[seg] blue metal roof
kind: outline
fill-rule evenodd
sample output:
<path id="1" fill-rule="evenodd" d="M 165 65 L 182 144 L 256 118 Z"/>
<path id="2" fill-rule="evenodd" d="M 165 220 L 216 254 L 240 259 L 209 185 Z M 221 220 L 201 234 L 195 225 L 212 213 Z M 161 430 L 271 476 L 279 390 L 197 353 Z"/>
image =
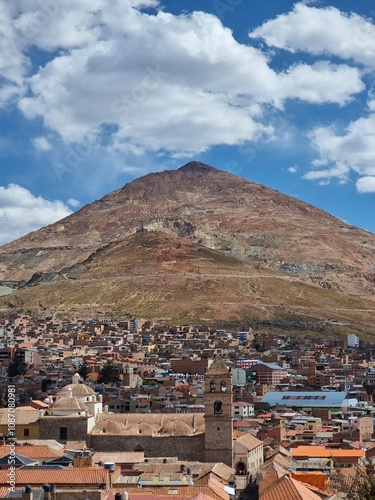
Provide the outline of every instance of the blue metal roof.
<path id="1" fill-rule="evenodd" d="M 256 364 L 261 364 L 266 366 L 274 370 L 285 370 L 282 367 L 274 363 L 266 363 L 261 360 L 258 360 Z"/>
<path id="2" fill-rule="evenodd" d="M 276 405 L 280 405 L 300 407 L 343 407 L 347 406 L 347 399 L 346 401 L 347 393 L 345 392 L 335 392 L 313 391 L 309 392 L 301 391 L 282 391 L 280 392 L 269 392 L 263 397 L 262 402 L 268 403 L 272 406 Z"/>

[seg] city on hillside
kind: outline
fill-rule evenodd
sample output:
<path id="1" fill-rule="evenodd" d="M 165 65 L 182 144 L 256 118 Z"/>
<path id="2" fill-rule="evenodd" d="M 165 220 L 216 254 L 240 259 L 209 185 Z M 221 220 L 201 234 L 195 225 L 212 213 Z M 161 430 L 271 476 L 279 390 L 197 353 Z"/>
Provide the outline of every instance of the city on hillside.
<path id="1" fill-rule="evenodd" d="M 81 320 L 67 321 L 49 317 L 37 319 L 17 313 L 0 321 L 0 390 L 0 454 L 1 498 L 68 500 L 166 498 L 212 500 L 285 498 L 285 490 L 298 499 L 340 499 L 349 487 L 361 491 L 372 486 L 372 477 L 368 471 L 375 461 L 374 404 L 375 384 L 375 343 L 365 342 L 349 332 L 340 339 L 325 341 L 288 335 L 287 331 L 275 334 L 247 329 L 226 330 L 200 325 L 163 325 L 140 319 L 117 321 Z"/>

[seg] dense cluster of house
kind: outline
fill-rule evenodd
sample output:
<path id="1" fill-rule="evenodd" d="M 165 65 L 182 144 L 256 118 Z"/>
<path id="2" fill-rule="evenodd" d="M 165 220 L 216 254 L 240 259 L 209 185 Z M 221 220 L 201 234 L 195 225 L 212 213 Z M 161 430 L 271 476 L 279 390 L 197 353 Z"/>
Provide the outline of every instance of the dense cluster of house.
<path id="1" fill-rule="evenodd" d="M 54 318 L 35 319 L 17 314 L 0 321 L 0 459 L 0 498 L 59 499 L 164 498 L 170 494 L 175 499 L 285 499 L 344 499 L 337 486 L 338 476 L 353 477 L 375 460 L 373 391 L 375 387 L 375 344 L 359 342 L 357 335 L 348 334 L 340 339 L 322 341 L 251 331 L 228 331 L 205 326 L 154 324 L 150 321 L 126 320 L 118 322 L 90 321 L 65 321 Z M 11 387 L 16 396 L 15 429 L 10 434 L 6 387 Z M 100 382 L 102 370 L 109 365 L 117 369 L 118 377 L 106 382 Z M 15 468 L 16 491 L 8 491 L 10 460 Z"/>

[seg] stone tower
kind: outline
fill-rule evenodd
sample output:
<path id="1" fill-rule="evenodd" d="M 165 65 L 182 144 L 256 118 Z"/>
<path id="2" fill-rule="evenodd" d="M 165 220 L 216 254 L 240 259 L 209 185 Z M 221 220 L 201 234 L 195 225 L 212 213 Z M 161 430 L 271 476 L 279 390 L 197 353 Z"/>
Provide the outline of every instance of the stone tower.
<path id="1" fill-rule="evenodd" d="M 122 369 L 123 375 L 123 385 L 126 387 L 134 388 L 134 369 L 130 366 L 127 364 L 123 364 L 123 371 Z"/>
<path id="2" fill-rule="evenodd" d="M 233 463 L 233 424 L 232 407 L 233 397 L 231 371 L 220 357 L 217 355 L 211 365 L 206 372 L 205 379 L 205 456 L 206 462 L 221 462 L 231 467 Z"/>

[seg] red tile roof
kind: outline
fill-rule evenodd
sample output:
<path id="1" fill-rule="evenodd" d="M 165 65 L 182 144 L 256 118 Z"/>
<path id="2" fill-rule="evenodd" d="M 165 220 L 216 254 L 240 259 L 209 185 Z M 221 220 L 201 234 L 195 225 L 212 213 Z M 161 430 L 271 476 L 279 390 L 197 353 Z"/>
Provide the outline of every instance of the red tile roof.
<path id="1" fill-rule="evenodd" d="M 286 475 L 281 478 L 268 489 L 259 496 L 259 500 L 321 500 L 321 497 L 316 494 L 302 484 Z"/>
<path id="2" fill-rule="evenodd" d="M 17 485 L 44 485 L 47 479 L 50 484 L 61 485 L 95 485 L 102 484 L 107 485 L 109 477 L 109 471 L 100 467 L 92 467 L 88 468 L 73 468 L 65 470 L 57 469 L 50 470 L 42 469 L 20 469 L 16 471 L 16 479 Z M 6 484 L 8 479 L 7 476 L 7 470 L 0 470 L 0 484 Z"/>
<path id="3" fill-rule="evenodd" d="M 20 455 L 30 458 L 54 458 L 62 456 L 63 452 L 60 453 L 51 449 L 48 445 L 16 445 L 15 452 Z M 0 457 L 7 455 L 11 452 L 12 447 L 7 445 L 2 445 L 4 446 L 0 446 Z"/>

